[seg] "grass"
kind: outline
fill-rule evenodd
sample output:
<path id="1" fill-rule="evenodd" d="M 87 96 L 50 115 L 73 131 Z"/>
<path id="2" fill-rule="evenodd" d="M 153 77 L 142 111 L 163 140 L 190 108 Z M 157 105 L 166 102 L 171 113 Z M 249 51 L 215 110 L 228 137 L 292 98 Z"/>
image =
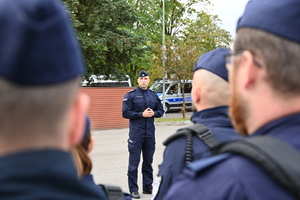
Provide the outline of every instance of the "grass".
<path id="1" fill-rule="evenodd" d="M 187 118 L 183 119 L 184 118 L 155 118 L 155 122 L 171 122 L 184 121 L 188 121 L 191 119 Z"/>

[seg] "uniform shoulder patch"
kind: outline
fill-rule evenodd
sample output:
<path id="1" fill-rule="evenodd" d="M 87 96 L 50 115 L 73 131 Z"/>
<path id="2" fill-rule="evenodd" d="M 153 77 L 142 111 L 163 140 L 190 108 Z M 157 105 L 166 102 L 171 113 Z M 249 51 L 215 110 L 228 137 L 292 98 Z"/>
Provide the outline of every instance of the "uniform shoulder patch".
<path id="1" fill-rule="evenodd" d="M 123 99 L 123 102 L 126 102 L 127 100 L 132 98 L 134 90 L 135 91 L 136 91 L 136 87 L 135 89 L 131 90 L 128 92 L 126 94 Z"/>

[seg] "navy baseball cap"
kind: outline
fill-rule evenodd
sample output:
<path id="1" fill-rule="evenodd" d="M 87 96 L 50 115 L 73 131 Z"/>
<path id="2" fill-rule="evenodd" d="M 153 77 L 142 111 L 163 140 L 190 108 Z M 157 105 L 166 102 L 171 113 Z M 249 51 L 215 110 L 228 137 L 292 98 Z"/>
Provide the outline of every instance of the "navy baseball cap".
<path id="1" fill-rule="evenodd" d="M 225 55 L 230 54 L 230 50 L 225 48 L 218 48 L 201 55 L 200 57 L 195 65 L 194 70 L 194 72 L 199 69 L 204 69 L 209 71 L 217 75 L 223 79 L 228 82 L 228 72 L 225 65 L 226 65 L 224 58 Z"/>
<path id="2" fill-rule="evenodd" d="M 143 71 L 140 71 L 138 77 L 145 77 L 150 75 L 144 70 L 141 70 Z"/>
<path id="3" fill-rule="evenodd" d="M 260 29 L 271 33 L 290 40 L 300 43 L 300 0 L 280 0 L 276 1 L 272 0 L 250 0 L 246 6 L 244 13 L 238 21 L 237 26 L 237 30 L 244 27 L 250 27 Z"/>
<path id="4" fill-rule="evenodd" d="M 1 29 L 0 34 L 0 76 L 14 83 L 24 85 L 43 85 L 59 83 L 72 79 L 84 73 L 85 68 L 83 59 L 79 44 L 76 38 L 75 33 L 66 10 L 60 1 L 56 0 L 0 0 L 0 25 Z"/>

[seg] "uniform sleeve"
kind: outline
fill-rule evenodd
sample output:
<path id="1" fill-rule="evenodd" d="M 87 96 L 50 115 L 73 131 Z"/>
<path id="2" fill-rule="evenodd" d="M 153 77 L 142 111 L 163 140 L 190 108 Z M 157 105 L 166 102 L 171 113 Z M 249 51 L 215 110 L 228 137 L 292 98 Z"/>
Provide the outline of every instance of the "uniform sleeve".
<path id="1" fill-rule="evenodd" d="M 163 116 L 164 112 L 163 107 L 161 101 L 155 93 L 157 100 L 157 110 L 153 112 L 155 113 L 154 116 L 155 118 L 159 118 Z"/>
<path id="2" fill-rule="evenodd" d="M 130 119 L 137 119 L 142 118 L 142 112 L 137 112 L 133 111 L 133 97 L 134 93 L 127 93 L 124 97 L 122 107 L 122 114 L 123 118 Z"/>

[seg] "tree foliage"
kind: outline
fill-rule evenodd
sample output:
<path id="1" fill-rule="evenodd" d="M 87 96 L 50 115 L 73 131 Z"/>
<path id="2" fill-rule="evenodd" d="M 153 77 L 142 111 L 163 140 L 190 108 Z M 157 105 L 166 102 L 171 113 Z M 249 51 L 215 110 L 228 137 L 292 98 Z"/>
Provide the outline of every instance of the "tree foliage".
<path id="1" fill-rule="evenodd" d="M 197 12 L 197 16 L 193 19 L 185 19 L 185 25 L 184 29 L 180 29 L 176 34 L 176 36 L 172 35 L 166 35 L 165 52 L 165 76 L 168 78 L 173 78 L 177 79 L 183 92 L 184 85 L 188 80 L 192 79 L 192 75 L 194 66 L 198 59 L 202 54 L 217 48 L 222 47 L 229 48 L 232 40 L 230 35 L 228 31 L 221 29 L 219 25 L 220 21 L 217 16 L 211 15 L 203 11 Z M 152 71 L 162 71 L 162 62 L 159 55 L 162 55 L 162 51 L 161 44 L 157 44 L 155 47 L 156 56 L 153 65 Z M 183 103 L 182 113 L 185 118 L 185 102 L 184 93 L 182 93 L 184 102 Z M 154 72 L 151 73 L 155 74 Z"/>
<path id="2" fill-rule="evenodd" d="M 134 9 L 126 0 L 63 0 L 69 9 L 83 52 L 83 53 L 88 69 L 87 75 L 93 74 L 114 75 L 119 78 L 126 74 L 129 74 L 128 66 L 132 65 L 134 58 L 144 57 L 149 49 L 146 44 L 147 41 L 145 36 L 135 34 L 132 30 L 133 26 L 137 19 Z"/>
<path id="3" fill-rule="evenodd" d="M 174 63 L 172 60 L 175 56 L 171 54 L 175 46 L 182 48 L 183 44 L 178 43 L 186 43 L 186 46 L 190 45 L 190 49 L 193 49 L 194 57 L 198 57 L 202 54 L 218 47 L 229 47 L 232 39 L 228 31 L 221 29 L 220 26 L 221 21 L 217 17 L 204 12 L 203 8 L 209 6 L 210 0 L 165 0 L 165 16 L 166 60 L 166 77 L 177 76 L 174 71 L 172 71 Z M 139 31 L 143 30 L 143 33 L 148 39 L 154 47 L 152 57 L 153 61 L 150 69 L 149 70 L 153 78 L 162 78 L 162 17 L 162 0 L 149 0 L 145 1 L 141 0 L 128 0 L 134 7 L 138 16 L 138 20 L 134 26 L 134 31 Z M 187 62 L 181 69 L 190 67 Z M 184 57 L 183 53 L 180 57 Z M 179 62 L 180 60 L 175 61 Z"/>
<path id="4" fill-rule="evenodd" d="M 63 0 L 69 9 L 81 44 L 88 69 L 88 75 L 93 74 L 113 75 L 118 78 L 123 75 L 128 74 L 134 81 L 140 70 L 144 69 L 150 72 L 152 80 L 163 76 L 162 71 L 162 14 L 163 0 Z M 165 0 L 165 19 L 166 57 L 165 76 L 181 78 L 184 72 L 184 79 L 191 79 L 192 71 L 194 65 L 198 57 L 202 54 L 218 47 L 229 47 L 231 42 L 231 35 L 226 31 L 220 28 L 221 21 L 215 16 L 209 14 L 203 10 L 210 4 L 210 0 Z"/>

